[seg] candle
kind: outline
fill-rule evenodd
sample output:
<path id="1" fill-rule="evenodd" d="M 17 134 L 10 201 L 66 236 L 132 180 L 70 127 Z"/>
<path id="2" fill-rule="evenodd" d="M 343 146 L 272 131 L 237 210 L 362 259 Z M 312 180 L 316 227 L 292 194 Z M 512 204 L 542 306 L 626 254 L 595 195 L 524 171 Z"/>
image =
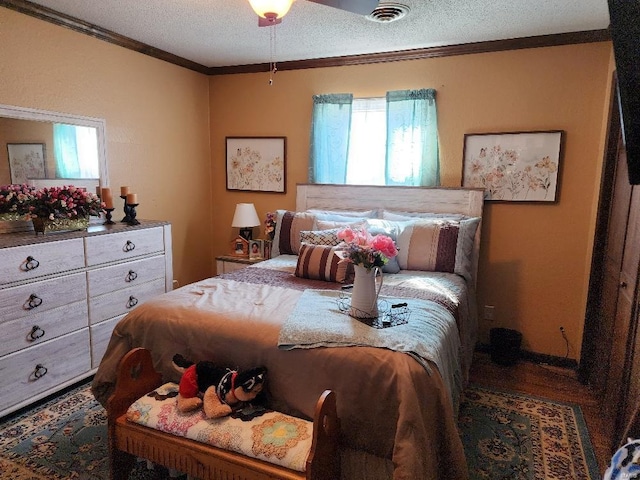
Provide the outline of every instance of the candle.
<path id="1" fill-rule="evenodd" d="M 110 194 L 107 196 L 103 197 L 103 200 L 105 204 L 105 208 L 109 209 L 113 209 L 113 199 L 111 194 Z"/>
<path id="2" fill-rule="evenodd" d="M 100 185 L 96 186 L 96 195 L 100 197 L 102 194 L 101 195 L 101 190 L 102 190 L 100 186 L 98 186 Z"/>
<path id="3" fill-rule="evenodd" d="M 126 200 L 127 204 L 132 205 L 136 204 L 138 203 L 137 198 L 137 194 L 135 193 L 130 193 L 126 195 Z"/>
<path id="4" fill-rule="evenodd" d="M 121 189 L 121 196 L 125 196 L 129 194 L 129 186 L 121 186 L 120 191 Z"/>
<path id="5" fill-rule="evenodd" d="M 111 190 L 109 187 L 105 187 L 101 189 L 101 192 L 97 192 L 103 199 L 107 197 L 111 197 L 112 195 Z M 98 187 L 97 190 L 99 190 Z"/>

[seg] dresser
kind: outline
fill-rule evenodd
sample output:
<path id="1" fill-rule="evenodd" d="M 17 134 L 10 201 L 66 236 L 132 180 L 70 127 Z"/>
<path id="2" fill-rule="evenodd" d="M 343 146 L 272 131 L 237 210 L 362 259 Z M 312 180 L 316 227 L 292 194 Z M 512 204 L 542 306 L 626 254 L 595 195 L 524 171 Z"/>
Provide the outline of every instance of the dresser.
<path id="1" fill-rule="evenodd" d="M 85 231 L 58 233 L 36 236 L 33 232 L 0 234 L 0 381 L 2 393 L 0 397 L 0 417 L 12 412 L 95 373 L 105 351 L 115 324 L 130 311 L 151 297 L 172 290 L 171 226 L 167 222 L 141 221 L 140 225 L 134 226 L 118 223 L 114 225 L 92 225 Z"/>
<path id="2" fill-rule="evenodd" d="M 225 255 L 216 257 L 216 271 L 218 275 L 231 272 L 242 269 L 254 264 L 255 264 L 265 260 L 262 258 L 251 259 L 247 257 L 242 257 L 229 255 Z"/>

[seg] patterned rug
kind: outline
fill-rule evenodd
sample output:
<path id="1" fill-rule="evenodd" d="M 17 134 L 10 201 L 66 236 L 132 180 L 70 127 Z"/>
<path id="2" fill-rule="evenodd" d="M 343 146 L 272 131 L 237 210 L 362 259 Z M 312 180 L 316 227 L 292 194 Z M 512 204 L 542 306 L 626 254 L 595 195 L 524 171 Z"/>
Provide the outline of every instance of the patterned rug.
<path id="1" fill-rule="evenodd" d="M 465 398 L 459 414 L 459 427 L 469 467 L 471 480 L 487 479 L 496 480 L 540 480 L 599 479 L 599 469 L 580 408 L 574 405 L 551 401 L 525 395 L 489 390 L 474 386 L 465 390 Z"/>
<path id="2" fill-rule="evenodd" d="M 574 406 L 527 396 L 474 387 L 468 387 L 459 417 L 459 424 L 472 479 L 502 480 L 599 479 L 597 465 L 580 409 Z M 23 480 L 107 480 L 109 476 L 106 436 L 106 418 L 104 409 L 95 401 L 86 384 L 65 392 L 58 397 L 26 411 L 9 417 L 0 422 L 0 479 Z M 130 480 L 156 480 L 168 478 L 168 470 L 157 467 L 150 471 L 142 461 L 131 474 Z"/>

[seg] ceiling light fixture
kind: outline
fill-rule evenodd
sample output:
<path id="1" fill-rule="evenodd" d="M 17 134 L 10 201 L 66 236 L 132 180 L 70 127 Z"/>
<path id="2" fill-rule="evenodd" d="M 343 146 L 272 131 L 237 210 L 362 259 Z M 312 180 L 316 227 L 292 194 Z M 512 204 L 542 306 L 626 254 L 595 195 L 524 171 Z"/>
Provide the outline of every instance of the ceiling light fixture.
<path id="1" fill-rule="evenodd" d="M 280 23 L 282 18 L 289 10 L 294 0 L 249 0 L 251 7 L 260 18 L 265 20 L 269 24 Z"/>

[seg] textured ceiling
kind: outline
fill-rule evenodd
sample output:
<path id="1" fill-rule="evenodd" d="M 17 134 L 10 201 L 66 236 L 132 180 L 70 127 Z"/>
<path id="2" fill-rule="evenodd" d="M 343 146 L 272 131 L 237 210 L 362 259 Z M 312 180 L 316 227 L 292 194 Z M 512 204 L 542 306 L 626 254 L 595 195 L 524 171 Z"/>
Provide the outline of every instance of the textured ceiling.
<path id="1" fill-rule="evenodd" d="M 609 23 L 607 0 L 402 0 L 412 10 L 403 18 L 394 22 L 374 23 L 361 16 L 304 0 L 296 0 L 281 24 L 275 27 L 275 59 L 279 62 L 394 51 L 572 32 L 606 29 Z M 208 67 L 217 67 L 267 63 L 271 60 L 270 29 L 257 27 L 257 17 L 246 0 L 31 0 L 33 2 Z"/>

